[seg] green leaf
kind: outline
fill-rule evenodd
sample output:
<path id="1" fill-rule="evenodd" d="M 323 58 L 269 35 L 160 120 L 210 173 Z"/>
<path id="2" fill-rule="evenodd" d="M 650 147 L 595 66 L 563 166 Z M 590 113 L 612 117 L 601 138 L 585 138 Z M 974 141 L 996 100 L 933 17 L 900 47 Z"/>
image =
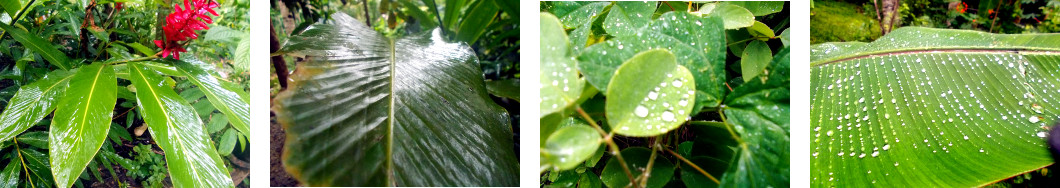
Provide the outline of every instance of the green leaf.
<path id="1" fill-rule="evenodd" d="M 726 91 L 724 84 L 727 78 L 724 64 L 725 60 L 725 42 L 724 35 L 718 35 L 723 31 L 721 18 L 715 16 L 701 17 L 685 12 L 678 11 L 664 14 L 649 26 L 640 31 L 642 36 L 626 37 L 617 37 L 602 44 L 595 45 L 588 48 L 578 57 L 578 68 L 589 83 L 605 93 L 615 71 L 621 64 L 638 53 L 652 49 L 667 49 L 676 56 L 677 63 L 689 69 L 695 78 L 696 98 L 696 110 L 703 106 L 712 107 L 719 105 Z"/>
<path id="2" fill-rule="evenodd" d="M 485 33 L 493 22 L 494 19 L 499 15 L 500 7 L 493 1 L 485 0 L 487 1 L 478 1 L 472 5 L 464 15 L 456 34 L 459 41 L 464 41 L 472 45 Z"/>
<path id="3" fill-rule="evenodd" d="M 726 97 L 724 113 L 728 123 L 733 125 L 732 129 L 738 133 L 742 142 L 735 145 L 739 150 L 735 160 L 721 179 L 721 187 L 729 187 L 749 184 L 770 186 L 774 187 L 785 186 L 789 185 L 790 163 L 790 113 L 789 98 L 790 94 L 789 49 L 785 48 L 778 52 L 771 63 L 773 68 L 765 82 L 747 82 L 735 88 L 731 94 Z"/>
<path id="4" fill-rule="evenodd" d="M 29 170 L 25 173 L 28 178 L 27 182 L 32 187 L 41 187 L 53 185 L 53 177 L 50 170 L 50 166 L 48 162 L 48 155 L 35 149 L 27 148 L 22 148 L 20 153 L 21 153 L 20 157 L 23 164 L 24 171 Z"/>
<path id="5" fill-rule="evenodd" d="M 748 82 L 758 77 L 758 75 L 762 74 L 766 67 L 772 59 L 772 52 L 769 46 L 765 42 L 759 41 L 752 41 L 743 52 L 741 63 L 743 81 Z"/>
<path id="6" fill-rule="evenodd" d="M 118 143 L 118 144 L 122 143 L 122 139 L 132 141 L 132 137 L 130 133 L 123 127 L 122 127 L 116 123 L 113 123 L 109 126 L 111 126 L 108 136 L 111 140 L 114 143 Z"/>
<path id="7" fill-rule="evenodd" d="M 613 128 L 613 132 L 622 135 L 643 137 L 659 135 L 679 127 L 684 121 L 690 117 L 695 99 L 695 83 L 691 73 L 686 68 L 675 63 L 675 57 L 669 51 L 662 49 L 644 51 L 636 55 L 625 62 L 617 70 L 608 87 L 606 106 L 607 121 Z"/>
<path id="8" fill-rule="evenodd" d="M 463 13 L 463 10 L 466 5 L 468 0 L 447 0 L 445 2 L 444 11 L 438 14 L 443 16 L 441 18 L 443 21 L 443 25 L 451 30 L 455 30 L 459 20 L 460 20 L 460 14 Z"/>
<path id="9" fill-rule="evenodd" d="M 36 131 L 32 132 L 28 132 L 16 138 L 19 143 L 27 144 L 37 148 L 46 149 L 48 148 L 48 132 L 44 131 Z"/>
<path id="10" fill-rule="evenodd" d="M 7 141 L 31 127 L 54 110 L 57 99 L 63 96 L 67 87 L 67 82 L 73 75 L 73 71 L 56 70 L 49 73 L 43 78 L 33 83 L 20 87 L 13 97 L 9 100 L 8 105 L 0 114 L 0 141 Z"/>
<path id="11" fill-rule="evenodd" d="M 754 21 L 754 24 L 750 27 L 747 28 L 750 35 L 750 36 L 760 38 L 759 40 L 763 41 L 767 41 L 771 38 L 775 37 L 775 34 L 771 28 L 763 23 L 758 21 Z"/>
<path id="12" fill-rule="evenodd" d="M 198 116 L 187 102 L 181 98 L 168 86 L 164 86 L 163 77 L 151 69 L 138 62 L 133 62 L 129 64 L 132 85 L 136 86 L 139 111 L 153 138 L 157 144 L 165 153 L 166 162 L 174 187 L 233 187 L 229 174 L 217 152 L 212 145 L 209 137 Z"/>
<path id="13" fill-rule="evenodd" d="M 958 187 L 982 186 L 1054 164 L 1054 157 L 1046 143 L 1050 126 L 1057 122 L 1060 77 L 1057 77 L 1060 46 L 1060 34 L 995 34 L 976 31 L 902 27 L 871 43 L 828 43 L 811 47 L 811 127 L 811 169 L 834 169 L 811 172 L 813 186 L 837 186 L 861 184 L 875 180 L 877 184 Z M 898 173 L 918 168 L 915 174 Z"/>
<path id="14" fill-rule="evenodd" d="M 22 8 L 22 5 L 19 0 L 0 0 L 0 9 L 2 9 L 6 11 L 6 12 L 9 16 L 13 16 L 17 14 Z M 4 186 L 7 187 L 15 187 L 13 186 Z"/>
<path id="15" fill-rule="evenodd" d="M 278 123 L 285 126 L 288 140 L 284 155 L 285 168 L 299 181 L 311 186 L 517 186 L 518 169 L 509 117 L 503 108 L 493 103 L 486 91 L 478 61 L 470 47 L 463 44 L 445 42 L 439 30 L 399 39 L 388 39 L 345 14 L 333 15 L 333 24 L 316 24 L 302 34 L 292 37 L 285 49 L 297 54 L 305 54 L 310 61 L 299 63 L 300 70 L 291 76 L 293 80 L 288 89 L 278 94 L 273 101 Z"/>
<path id="16" fill-rule="evenodd" d="M 720 15 L 724 19 L 724 23 L 725 29 L 737 29 L 752 26 L 755 20 L 753 14 L 748 10 L 742 7 L 736 5 L 730 4 L 722 4 L 713 11 L 712 15 Z"/>
<path id="17" fill-rule="evenodd" d="M 210 118 L 208 124 L 207 129 L 209 134 L 215 133 L 222 130 L 223 129 L 229 124 L 228 118 L 223 114 L 217 113 L 213 113 Z"/>
<path id="18" fill-rule="evenodd" d="M 790 41 L 790 32 L 789 34 L 790 29 L 785 29 L 781 34 L 780 38 L 785 48 L 789 47 Z"/>
<path id="19" fill-rule="evenodd" d="M 552 166 L 556 170 L 568 170 L 578 166 L 584 161 L 593 155 L 594 153 L 601 144 L 601 137 L 599 132 L 583 123 L 561 128 L 553 133 L 549 137 L 545 143 L 545 147 L 541 148 L 542 165 Z"/>
<path id="20" fill-rule="evenodd" d="M 245 33 L 237 45 L 234 52 L 233 58 L 232 65 L 234 69 L 235 73 L 240 73 L 249 71 L 250 57 L 250 44 L 251 40 L 248 33 Z"/>
<path id="21" fill-rule="evenodd" d="M 624 159 L 628 168 L 632 171 L 633 177 L 639 177 L 648 164 L 652 150 L 647 148 L 639 147 L 631 147 L 622 150 L 620 154 Z M 647 184 L 647 188 L 659 188 L 664 186 L 672 177 L 674 173 L 674 165 L 665 158 L 657 156 L 654 161 Z M 612 188 L 621 187 L 625 187 L 631 183 L 620 164 L 616 158 L 610 158 L 601 173 L 600 178 L 605 185 Z"/>
<path id="22" fill-rule="evenodd" d="M 156 52 L 152 49 L 139 43 L 123 43 L 127 46 L 136 50 L 142 54 L 143 55 L 148 56 L 156 54 Z"/>
<path id="23" fill-rule="evenodd" d="M 560 20 L 565 28 L 574 28 L 574 30 L 570 32 L 570 48 L 573 54 L 578 54 L 586 47 L 596 30 L 603 23 L 604 19 L 610 10 L 611 4 L 610 2 L 593 2 L 585 5 L 580 5 L 574 10 L 568 14 L 554 14 L 560 17 Z"/>
<path id="24" fill-rule="evenodd" d="M 182 62 L 178 60 L 174 60 L 178 71 L 187 76 L 188 80 L 195 84 L 206 96 L 210 103 L 219 111 L 225 114 L 232 125 L 239 131 L 245 134 L 250 134 L 249 129 L 249 103 L 245 101 L 240 97 L 242 90 L 230 90 L 223 87 L 221 81 L 216 78 L 202 67 L 213 66 L 196 60 L 186 59 L 187 61 Z M 204 115 L 210 113 L 199 113 Z"/>
<path id="25" fill-rule="evenodd" d="M 540 107 L 542 116 L 550 114 L 565 109 L 574 104 L 581 94 L 585 81 L 579 78 L 578 70 L 575 68 L 576 64 L 572 57 L 567 38 L 562 26 L 557 18 L 547 13 L 541 13 L 541 34 L 542 32 L 541 45 L 542 60 L 540 75 L 540 86 L 541 98 Z"/>
<path id="26" fill-rule="evenodd" d="M 13 161 L 7 163 L 7 165 L 0 174 L 0 186 L 7 187 L 16 187 L 19 182 L 22 169 L 22 164 L 20 161 L 16 161 L 12 160 Z"/>
<path id="27" fill-rule="evenodd" d="M 651 20 L 651 17 L 656 9 L 657 3 L 653 1 L 618 1 L 613 3 L 613 5 L 603 25 L 603 29 L 609 34 L 617 36 L 633 36 L 637 34 L 640 29 L 648 25 Z"/>
<path id="28" fill-rule="evenodd" d="M 20 43 L 28 49 L 30 49 L 39 54 L 50 63 L 64 70 L 69 70 L 69 58 L 64 54 L 57 49 L 59 49 L 43 38 L 35 34 L 31 34 L 26 31 L 12 27 L 12 26 L 4 24 L 0 24 L 0 29 L 4 30 Z"/>
<path id="29" fill-rule="evenodd" d="M 578 181 L 578 188 L 600 188 L 602 187 L 602 183 L 599 176 L 590 171 L 585 172 L 581 174 L 581 175 Z"/>
<path id="30" fill-rule="evenodd" d="M 728 3 L 742 7 L 746 9 L 754 15 L 752 16 L 762 16 L 779 12 L 783 10 L 784 1 L 728 1 Z"/>
<path id="31" fill-rule="evenodd" d="M 82 66 L 71 79 L 69 88 L 64 92 L 68 93 L 59 100 L 49 132 L 49 153 L 52 171 L 56 184 L 60 187 L 70 187 L 94 157 L 106 138 L 110 125 L 111 116 L 117 99 L 117 92 L 116 79 L 112 68 L 106 66 L 102 63 L 95 63 L 87 66 Z"/>
<path id="32" fill-rule="evenodd" d="M 606 148 L 607 147 L 599 147 L 593 154 L 593 155 L 588 158 L 585 162 L 585 166 L 588 167 L 595 167 L 598 163 L 602 157 L 605 152 Z"/>
<path id="33" fill-rule="evenodd" d="M 512 99 L 519 101 L 519 90 L 520 92 L 519 83 L 519 78 L 514 79 L 496 80 L 492 80 L 486 81 L 486 88 L 489 93 L 499 97 L 507 98 Z"/>
<path id="34" fill-rule="evenodd" d="M 217 147 L 218 153 L 222 156 L 226 156 L 230 155 L 235 147 L 236 141 L 237 132 L 233 131 L 231 130 L 233 129 L 227 129 L 221 137 L 221 139 Z"/>

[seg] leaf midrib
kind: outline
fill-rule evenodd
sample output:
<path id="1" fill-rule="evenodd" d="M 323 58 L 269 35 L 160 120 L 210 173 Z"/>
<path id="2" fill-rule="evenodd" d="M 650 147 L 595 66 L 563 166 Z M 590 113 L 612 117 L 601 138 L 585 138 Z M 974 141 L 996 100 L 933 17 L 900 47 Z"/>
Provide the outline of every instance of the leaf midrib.
<path id="1" fill-rule="evenodd" d="M 387 160 L 386 168 L 387 166 L 386 172 L 390 186 L 397 186 L 395 176 L 393 169 L 393 145 L 394 119 L 394 104 L 396 96 L 395 97 L 394 88 L 395 83 L 394 80 L 395 76 L 394 74 L 396 66 L 396 41 L 393 39 L 388 39 L 389 44 L 390 58 L 389 65 L 390 63 L 390 88 L 389 86 L 390 91 L 388 115 L 389 115 L 387 137 L 386 162 Z"/>
<path id="2" fill-rule="evenodd" d="M 169 132 L 175 130 L 169 118 L 168 111 L 166 111 L 159 99 L 161 98 L 155 91 L 153 87 L 150 87 L 150 83 L 140 69 L 134 68 L 139 75 L 144 84 L 148 84 L 148 90 L 156 103 L 159 105 L 159 109 L 163 114 L 165 118 L 166 122 L 165 126 L 169 128 Z M 177 136 L 176 138 L 179 146 L 181 147 L 182 151 L 188 151 L 181 137 Z M 193 167 L 192 169 L 192 173 L 196 177 L 201 177 L 199 174 L 198 169 Z M 201 181 L 193 181 L 196 183 L 201 183 Z M 169 170 L 167 167 L 167 171 Z"/>
<path id="3" fill-rule="evenodd" d="M 839 63 L 853 60 L 892 55 L 904 55 L 926 53 L 984 53 L 1007 54 L 1015 54 L 1027 52 L 1042 53 L 1060 53 L 1060 49 L 1050 48 L 998 48 L 994 49 L 976 48 L 964 48 L 960 47 L 946 48 L 936 48 L 927 47 L 923 48 L 916 48 L 878 51 L 852 54 L 828 58 L 824 60 L 811 62 L 811 66 L 815 67 L 835 63 Z"/>

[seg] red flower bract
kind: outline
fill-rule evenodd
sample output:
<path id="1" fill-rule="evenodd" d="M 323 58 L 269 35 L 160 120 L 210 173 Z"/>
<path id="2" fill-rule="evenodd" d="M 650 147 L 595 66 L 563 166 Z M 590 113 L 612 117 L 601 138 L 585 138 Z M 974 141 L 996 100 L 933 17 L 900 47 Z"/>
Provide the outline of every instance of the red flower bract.
<path id="1" fill-rule="evenodd" d="M 212 0 L 185 0 L 182 7 L 178 5 L 174 5 L 174 11 L 167 16 L 165 25 L 162 29 L 164 34 L 164 40 L 155 40 L 154 42 L 158 47 L 162 49 L 161 53 L 164 58 L 172 55 L 175 59 L 179 59 L 179 52 L 187 52 L 180 42 L 198 38 L 197 30 L 205 30 L 209 29 L 208 25 L 213 21 L 207 13 L 217 16 L 219 15 L 212 9 L 218 7 L 218 4 Z"/>

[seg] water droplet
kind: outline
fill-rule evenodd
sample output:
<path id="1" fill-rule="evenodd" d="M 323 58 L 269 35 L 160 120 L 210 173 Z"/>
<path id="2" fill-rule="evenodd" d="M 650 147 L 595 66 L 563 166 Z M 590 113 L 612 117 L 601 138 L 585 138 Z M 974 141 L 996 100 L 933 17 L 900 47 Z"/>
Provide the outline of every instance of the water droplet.
<path id="1" fill-rule="evenodd" d="M 687 106 L 688 102 L 687 100 L 683 99 L 677 103 L 681 106 Z"/>
<path id="2" fill-rule="evenodd" d="M 557 86 L 559 84 L 558 81 L 559 80 L 554 80 L 552 83 L 553 86 Z"/>
<path id="3" fill-rule="evenodd" d="M 672 83 L 673 86 L 676 87 L 681 87 L 683 84 L 683 82 L 679 80 L 674 80 Z"/>
<path id="4" fill-rule="evenodd" d="M 969 137 L 967 136 L 962 137 L 965 139 L 963 140 L 969 140 Z"/>
<path id="5" fill-rule="evenodd" d="M 889 144 L 886 144 L 881 148 L 886 151 L 887 149 L 888 151 L 890 147 Z"/>
<path id="6" fill-rule="evenodd" d="M 655 91 L 650 91 L 648 95 L 648 98 L 652 100 L 654 100 L 658 98 L 658 93 L 654 92 Z"/>
<path id="7" fill-rule="evenodd" d="M 1029 119 L 1030 122 L 1032 123 L 1036 123 L 1040 121 L 1040 118 L 1037 116 L 1031 116 Z"/>
<path id="8" fill-rule="evenodd" d="M 1047 135 L 1047 133 L 1045 132 L 1039 132 L 1038 131 L 1037 136 L 1041 138 L 1045 138 Z"/>
<path id="9" fill-rule="evenodd" d="M 830 131 L 826 132 L 827 137 L 828 136 L 832 136 L 833 135 L 833 131 L 832 130 L 828 130 Z"/>
<path id="10" fill-rule="evenodd" d="M 635 113 L 636 116 L 642 117 L 642 118 L 647 116 L 648 114 L 648 109 L 645 107 L 641 105 L 638 105 L 635 109 L 634 113 Z"/>
<path id="11" fill-rule="evenodd" d="M 675 116 L 672 112 L 668 111 L 666 111 L 662 113 L 662 118 L 664 121 L 671 122 L 675 120 Z"/>
<path id="12" fill-rule="evenodd" d="M 620 44 L 619 43 L 618 49 L 621 49 L 619 50 L 624 49 L 624 45 Z"/>
<path id="13" fill-rule="evenodd" d="M 879 151 L 875 151 L 871 154 L 872 156 L 873 157 L 877 157 L 879 155 Z"/>
<path id="14" fill-rule="evenodd" d="M 894 165 L 895 167 L 899 166 L 899 162 L 895 162 Z"/>

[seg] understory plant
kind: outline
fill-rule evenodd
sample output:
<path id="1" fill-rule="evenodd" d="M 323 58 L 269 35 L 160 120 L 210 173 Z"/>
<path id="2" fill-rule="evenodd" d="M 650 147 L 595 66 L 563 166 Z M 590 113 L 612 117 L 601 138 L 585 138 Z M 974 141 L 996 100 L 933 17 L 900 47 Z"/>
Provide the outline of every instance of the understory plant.
<path id="1" fill-rule="evenodd" d="M 238 142 L 245 147 L 249 128 L 249 107 L 245 84 L 227 75 L 230 70 L 226 66 L 238 66 L 227 53 L 212 52 L 198 46 L 201 42 L 193 42 L 213 25 L 238 26 L 222 14 L 246 9 L 246 3 L 231 2 L 222 8 L 218 2 L 211 0 L 191 0 L 168 3 L 95 1 L 87 2 L 49 1 L 5 1 L 0 4 L 0 16 L 12 18 L 0 24 L 0 60 L 3 64 L 0 84 L 5 108 L 0 113 L 0 150 L 5 166 L 0 177 L 0 187 L 57 187 L 114 186 L 232 187 L 246 177 L 233 180 L 229 172 L 238 159 L 230 155 Z M 160 51 L 143 45 L 154 41 Z"/>
<path id="2" fill-rule="evenodd" d="M 786 29 L 788 20 L 785 2 L 621 2 L 543 2 L 541 17 L 541 144 L 541 185 L 547 187 L 644 187 L 655 188 L 667 186 L 708 187 L 787 187 L 789 180 L 789 60 Z"/>
<path id="3" fill-rule="evenodd" d="M 810 102 L 811 139 L 810 148 L 811 186 L 820 187 L 882 186 L 889 187 L 917 186 L 938 187 L 962 187 L 985 186 L 1016 176 L 1029 178 L 1028 174 L 1054 164 L 1056 154 L 1051 153 L 1046 138 L 1057 139 L 1054 126 L 1060 111 L 1055 108 L 1060 98 L 1060 79 L 1057 75 L 1060 49 L 1060 34 L 995 34 L 977 31 L 907 27 L 902 27 L 871 43 L 853 42 L 820 44 L 811 47 Z"/>

